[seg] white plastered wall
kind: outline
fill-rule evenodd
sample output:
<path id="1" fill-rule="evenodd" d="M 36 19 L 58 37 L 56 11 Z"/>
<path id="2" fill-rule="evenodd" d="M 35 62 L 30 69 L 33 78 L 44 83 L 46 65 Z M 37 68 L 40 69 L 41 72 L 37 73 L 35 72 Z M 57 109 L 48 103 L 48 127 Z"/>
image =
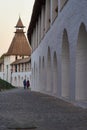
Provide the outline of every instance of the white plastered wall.
<path id="1" fill-rule="evenodd" d="M 78 74 L 78 71 L 76 75 L 76 54 L 78 49 L 76 49 L 78 45 L 77 46 L 78 41 L 79 29 L 82 22 L 85 24 L 85 29 L 87 26 L 87 1 L 84 0 L 79 2 L 79 0 L 69 0 L 63 8 L 58 14 L 58 16 L 55 20 L 48 31 L 45 35 L 45 36 L 40 43 L 40 44 L 36 50 L 33 53 L 31 59 L 32 57 L 32 69 L 34 69 L 34 62 L 37 66 L 38 73 L 40 68 L 39 67 L 39 57 L 41 57 L 41 62 L 44 55 L 45 62 L 44 66 L 45 76 L 43 74 L 41 75 L 45 81 L 43 85 L 43 82 L 39 84 L 40 80 L 38 75 L 37 79 L 38 81 L 38 86 L 35 87 L 35 91 L 38 91 L 53 95 L 53 93 L 56 89 L 57 88 L 53 88 L 50 90 L 54 90 L 49 93 L 50 92 L 46 91 L 51 89 L 47 87 L 50 85 L 47 85 L 49 81 L 48 79 L 47 81 L 47 76 L 48 68 L 47 70 L 48 58 L 48 46 L 50 49 L 50 62 L 52 69 L 51 68 L 52 73 L 51 84 L 53 87 L 53 71 L 56 71 L 53 69 L 54 59 L 53 61 L 54 53 L 56 51 L 57 59 L 58 77 L 57 82 L 58 80 L 57 93 L 55 96 L 60 97 L 62 97 L 62 75 L 63 75 L 61 71 L 62 69 L 61 62 L 62 64 L 62 49 L 63 33 L 65 28 L 67 32 L 67 33 L 69 49 L 69 54 L 68 52 L 69 57 L 70 69 L 69 71 L 70 75 L 68 75 L 70 79 L 69 78 L 70 84 L 70 89 L 68 86 L 68 91 L 69 91 L 67 95 L 64 94 L 64 97 L 68 96 L 68 99 L 71 100 L 81 99 L 81 97 L 84 101 L 85 97 L 82 98 L 81 96 L 79 99 L 79 95 L 76 89 L 77 89 L 76 86 L 77 83 L 76 78 Z M 43 86 L 44 86 L 44 90 L 43 92 L 41 88 Z M 33 90 L 34 90 L 33 84 L 32 86 Z M 85 89 L 86 91 L 86 86 Z M 60 10 L 60 7 L 59 8 Z M 42 65 L 42 62 L 41 63 Z"/>

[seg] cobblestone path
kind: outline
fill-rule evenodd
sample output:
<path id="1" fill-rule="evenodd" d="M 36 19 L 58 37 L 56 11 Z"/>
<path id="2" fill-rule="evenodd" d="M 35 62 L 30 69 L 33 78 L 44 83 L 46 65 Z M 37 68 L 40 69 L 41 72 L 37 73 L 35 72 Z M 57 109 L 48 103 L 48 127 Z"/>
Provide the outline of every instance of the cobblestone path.
<path id="1" fill-rule="evenodd" d="M 33 129 L 38 130 L 87 130 L 87 109 L 83 109 L 79 107 L 76 107 L 71 104 L 56 98 L 43 94 L 35 92 L 30 92 L 29 90 L 25 90 L 21 88 L 22 89 L 15 89 L 7 91 L 1 92 L 0 95 L 0 130 L 30 130 L 28 129 L 35 130 Z M 15 129 L 18 128 L 20 129 Z M 22 129 L 23 128 L 25 129 Z"/>

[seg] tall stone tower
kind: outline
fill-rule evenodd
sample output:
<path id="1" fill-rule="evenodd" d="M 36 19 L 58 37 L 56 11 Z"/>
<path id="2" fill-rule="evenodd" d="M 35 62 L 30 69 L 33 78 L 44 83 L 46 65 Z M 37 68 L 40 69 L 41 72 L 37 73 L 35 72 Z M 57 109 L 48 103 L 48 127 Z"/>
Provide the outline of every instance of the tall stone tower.
<path id="1" fill-rule="evenodd" d="M 6 54 L 5 53 L 4 62 L 4 69 L 5 73 L 4 71 L 5 77 L 4 75 L 5 81 L 6 79 L 9 83 L 11 79 L 11 63 L 18 59 L 23 59 L 21 58 L 29 57 L 31 54 L 32 49 L 31 48 L 29 43 L 25 35 L 24 28 L 25 27 L 22 22 L 20 16 L 18 20 L 18 21 L 15 27 L 16 29 L 15 34 L 13 38 L 9 48 Z"/>

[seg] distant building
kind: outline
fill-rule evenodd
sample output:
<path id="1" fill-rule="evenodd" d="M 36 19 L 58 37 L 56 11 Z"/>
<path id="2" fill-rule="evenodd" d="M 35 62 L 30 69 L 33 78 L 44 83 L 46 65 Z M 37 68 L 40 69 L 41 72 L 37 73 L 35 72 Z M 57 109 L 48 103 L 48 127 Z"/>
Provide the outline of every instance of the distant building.
<path id="1" fill-rule="evenodd" d="M 3 57 L 0 61 L 0 77 L 5 80 L 14 85 L 15 86 L 19 86 L 17 87 L 23 86 L 23 81 L 26 77 L 26 81 L 27 79 L 31 80 L 31 52 L 32 50 L 25 35 L 23 30 L 24 28 L 23 24 L 20 17 L 19 18 L 19 19 L 16 26 L 14 27 L 16 27 L 16 31 L 10 46 L 7 52 L 6 54 L 5 52 L 4 59 Z"/>
<path id="2" fill-rule="evenodd" d="M 85 0 L 80 0 L 82 1 L 76 0 L 35 0 L 35 2 L 33 10 L 30 24 L 27 32 L 28 38 L 33 50 L 32 51 L 31 59 L 32 63 L 31 68 L 32 66 L 32 88 L 33 90 L 49 94 L 58 97 L 69 100 L 87 100 L 87 1 Z"/>

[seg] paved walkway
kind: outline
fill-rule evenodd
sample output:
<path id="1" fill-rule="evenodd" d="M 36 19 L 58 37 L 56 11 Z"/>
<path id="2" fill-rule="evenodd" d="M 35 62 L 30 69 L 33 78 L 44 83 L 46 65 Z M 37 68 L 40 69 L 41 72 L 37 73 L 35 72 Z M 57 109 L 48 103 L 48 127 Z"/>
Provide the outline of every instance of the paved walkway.
<path id="1" fill-rule="evenodd" d="M 30 90 L 18 89 L 12 89 L 14 90 L 5 91 L 0 93 L 0 130 L 28 130 L 31 128 L 32 128 L 31 130 L 71 130 L 87 130 L 87 109 L 83 109 L 79 107 L 76 107 L 69 103 L 63 101 L 59 99 L 54 98 L 50 96 L 39 93 L 33 92 L 28 91 Z M 20 129 L 15 129 L 17 128 L 22 128 Z M 34 128 L 37 127 L 36 129 Z M 24 128 L 26 129 L 21 129 Z"/>

